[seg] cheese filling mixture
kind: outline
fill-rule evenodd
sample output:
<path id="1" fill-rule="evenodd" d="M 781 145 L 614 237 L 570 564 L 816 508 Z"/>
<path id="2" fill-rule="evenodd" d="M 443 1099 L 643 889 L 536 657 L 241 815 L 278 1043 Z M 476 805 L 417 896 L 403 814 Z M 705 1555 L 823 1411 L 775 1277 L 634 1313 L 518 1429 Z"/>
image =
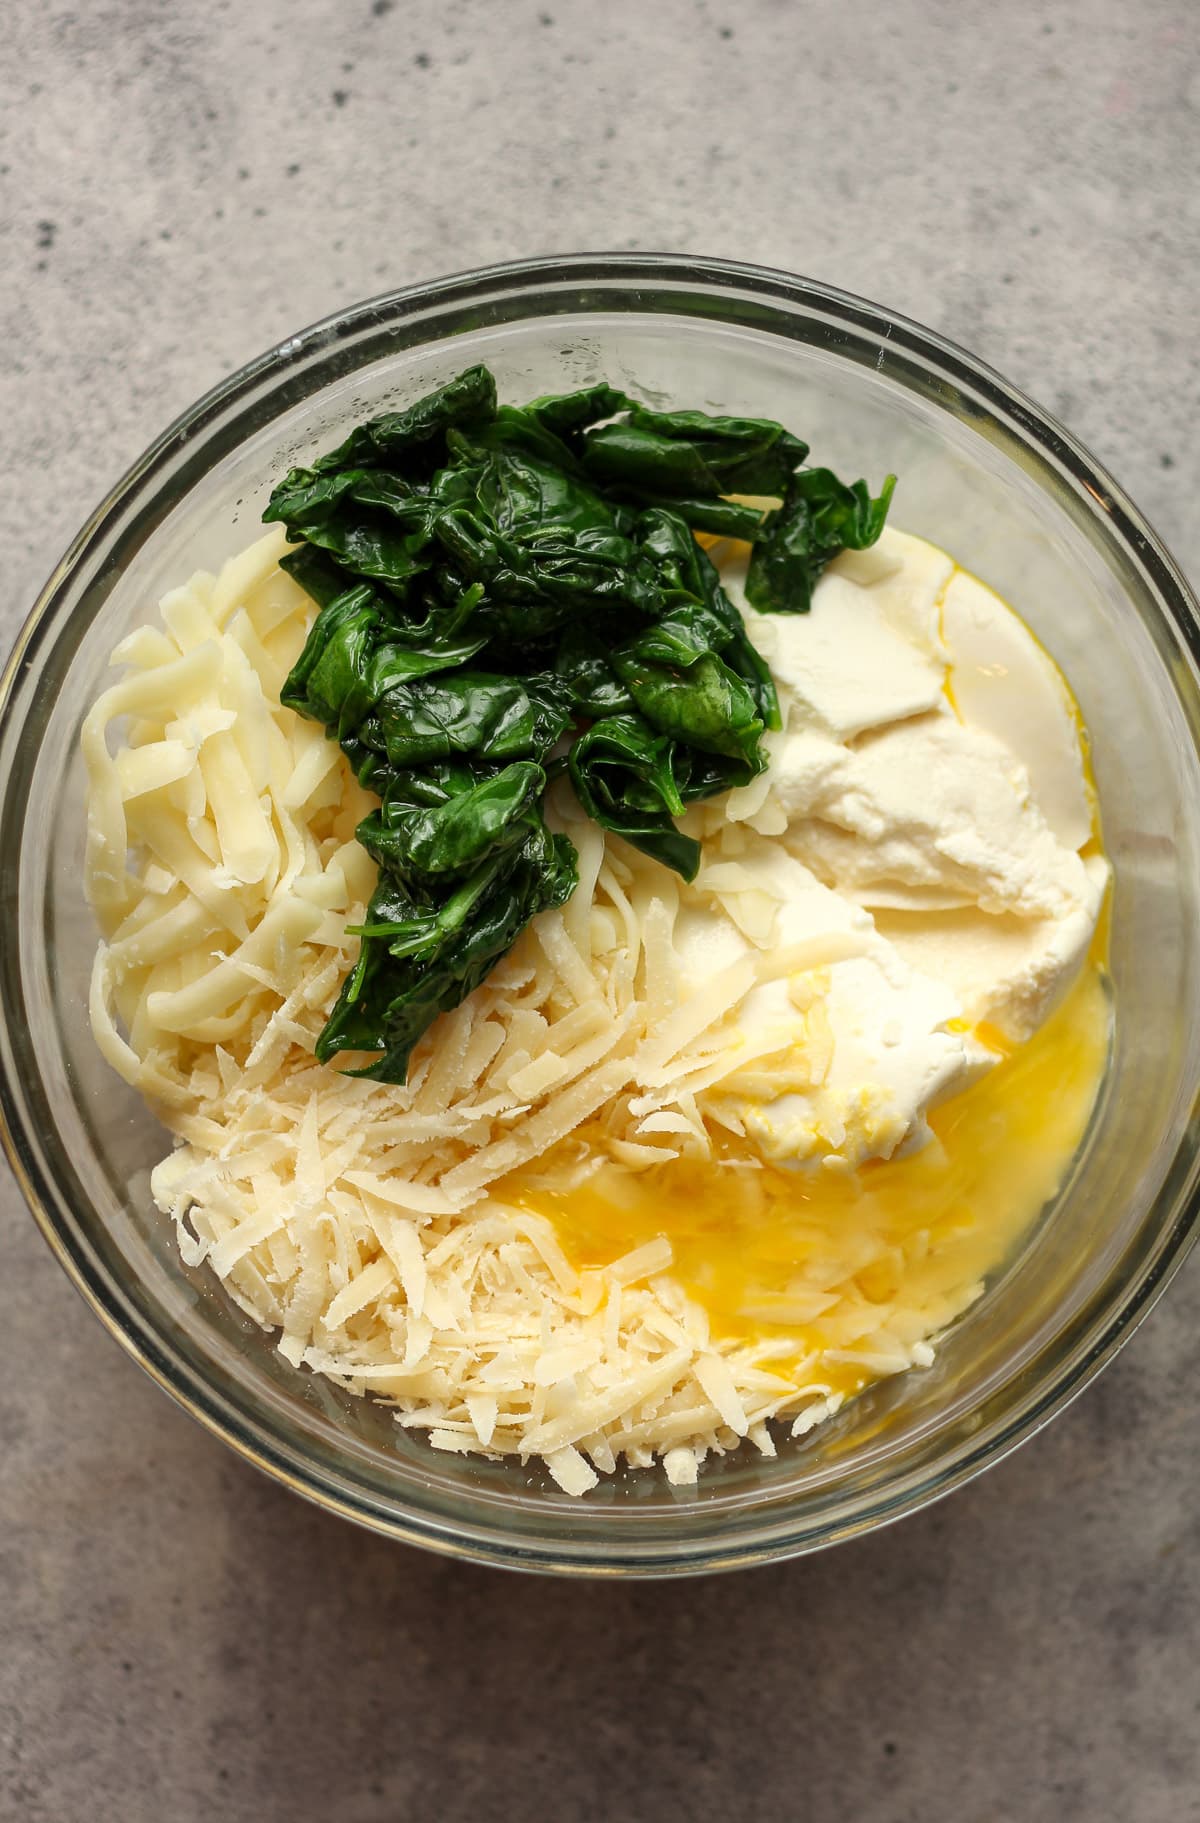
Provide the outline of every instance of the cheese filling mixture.
<path id="1" fill-rule="evenodd" d="M 829 564 L 804 615 L 758 615 L 741 594 L 737 545 L 712 551 L 779 692 L 784 727 L 764 737 L 771 764 L 753 783 L 691 808 L 682 828 L 702 842 L 703 866 L 691 885 L 586 818 L 564 780 L 550 787 L 546 817 L 579 851 L 579 886 L 563 906 L 539 914 L 478 988 L 420 1039 L 404 1084 L 353 1077 L 314 1060 L 314 1047 L 350 967 L 377 870 L 353 834 L 374 803 L 323 729 L 278 702 L 314 618 L 313 602 L 278 563 L 287 546 L 278 528 L 213 576 L 198 573 L 113 653 L 124 673 L 88 714 L 82 737 L 90 782 L 87 886 L 103 932 L 92 981 L 91 1019 L 104 1054 L 176 1136 L 152 1183 L 189 1265 L 205 1262 L 291 1361 L 387 1402 L 438 1449 L 540 1460 L 569 1494 L 622 1465 L 662 1463 L 676 1484 L 743 1439 L 774 1455 L 778 1420 L 803 1433 L 876 1377 L 930 1364 L 935 1338 L 972 1303 L 1062 1182 L 1083 1135 L 1105 1066 L 1110 1025 L 1099 933 L 1107 884 L 1078 714 L 1060 674 L 1019 618 L 935 547 L 896 531 Z"/>

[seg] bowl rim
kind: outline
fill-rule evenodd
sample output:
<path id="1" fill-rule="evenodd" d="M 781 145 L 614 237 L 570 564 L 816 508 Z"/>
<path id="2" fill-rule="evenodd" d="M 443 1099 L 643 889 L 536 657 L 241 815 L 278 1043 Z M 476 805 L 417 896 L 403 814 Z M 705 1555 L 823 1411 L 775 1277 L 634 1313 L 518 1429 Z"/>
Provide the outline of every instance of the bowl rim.
<path id="1" fill-rule="evenodd" d="M 251 1437 L 201 1378 L 180 1366 L 121 1302 L 119 1287 L 95 1267 L 77 1237 L 61 1229 L 34 1149 L 27 1143 L 6 1040 L 0 1043 L 0 1142 L 19 1188 L 51 1250 L 84 1301 L 114 1339 L 180 1407 L 245 1460 L 317 1505 L 394 1539 L 459 1558 L 542 1572 L 662 1577 L 733 1569 L 806 1554 L 896 1520 L 943 1497 L 1010 1453 L 1067 1405 L 1117 1353 L 1170 1282 L 1200 1235 L 1200 1184 L 1185 1186 L 1148 1262 L 1144 1261 L 1116 1308 L 1074 1343 L 1040 1389 L 1017 1398 L 1006 1420 L 950 1452 L 949 1461 L 895 1498 L 877 1489 L 862 1511 L 843 1517 L 818 1535 L 786 1536 L 786 1521 L 724 1547 L 711 1537 L 639 1554 L 619 1538 L 604 1552 L 572 1550 L 568 1542 L 510 1537 L 483 1522 L 452 1532 L 423 1514 L 398 1515 L 342 1492 L 314 1471 L 305 1476 L 263 1436 Z M 0 746 L 4 742 L 19 686 L 49 636 L 61 593 L 167 457 L 252 397 L 265 379 L 279 380 L 322 348 L 420 312 L 446 310 L 500 287 L 511 293 L 592 282 L 703 285 L 759 297 L 768 303 L 818 306 L 849 326 L 932 361 L 951 380 L 958 378 L 1089 493 L 1108 518 L 1112 538 L 1147 572 L 1194 664 L 1200 663 L 1200 607 L 1174 559 L 1121 487 L 1062 424 L 961 346 L 905 316 L 836 287 L 748 262 L 655 252 L 584 252 L 502 262 L 391 290 L 336 310 L 263 351 L 205 392 L 152 441 L 91 512 L 45 581 L 0 674 Z M 15 932 L 16 891 L 6 889 L 0 911 L 0 929 Z"/>

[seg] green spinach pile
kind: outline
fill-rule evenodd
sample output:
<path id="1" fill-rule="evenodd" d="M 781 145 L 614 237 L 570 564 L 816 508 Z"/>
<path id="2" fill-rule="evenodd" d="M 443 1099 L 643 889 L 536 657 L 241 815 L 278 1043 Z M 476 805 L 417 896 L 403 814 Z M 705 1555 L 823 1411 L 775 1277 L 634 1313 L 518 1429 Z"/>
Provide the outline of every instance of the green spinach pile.
<path id="1" fill-rule="evenodd" d="M 537 912 L 563 904 L 578 881 L 574 846 L 547 828 L 541 807 L 549 781 L 565 770 L 587 814 L 689 880 L 699 867 L 699 845 L 675 826 L 688 804 L 750 781 L 767 764 L 760 736 L 780 723 L 774 686 L 694 529 L 751 541 L 747 596 L 761 611 L 806 612 L 818 574 L 841 549 L 870 546 L 882 531 L 895 479 L 873 500 L 862 480 L 848 487 L 828 470 L 802 468 L 809 449 L 774 421 L 648 410 L 605 384 L 516 407 L 498 404 L 491 372 L 477 365 L 410 407 L 363 424 L 310 468 L 293 469 L 272 494 L 264 519 L 282 522 L 297 548 L 281 560 L 320 610 L 280 699 L 337 738 L 362 783 L 382 800 L 356 831 L 380 871 L 361 934 L 361 950 L 316 1048 L 322 1062 L 345 1050 L 379 1054 L 360 1074 L 399 1083 L 421 1033 L 477 986 Z M 781 504 L 766 514 L 728 495 L 774 496 Z"/>

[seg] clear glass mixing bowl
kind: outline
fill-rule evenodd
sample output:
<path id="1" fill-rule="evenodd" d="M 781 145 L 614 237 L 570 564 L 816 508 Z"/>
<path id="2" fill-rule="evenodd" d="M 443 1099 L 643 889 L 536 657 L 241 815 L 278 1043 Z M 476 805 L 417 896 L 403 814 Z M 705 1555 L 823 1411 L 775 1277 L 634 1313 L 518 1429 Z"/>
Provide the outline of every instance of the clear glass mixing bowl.
<path id="1" fill-rule="evenodd" d="M 319 1503 L 403 1540 L 511 1566 L 609 1574 L 669 1575 L 733 1567 L 809 1551 L 891 1520 L 958 1486 L 1043 1424 L 1112 1354 L 1179 1264 L 1196 1227 L 1200 1058 L 1198 606 L 1168 555 L 1125 496 L 1065 431 L 960 349 L 869 304 L 805 281 L 730 263 L 632 255 L 584 256 L 500 267 L 389 295 L 344 312 L 284 342 L 215 389 L 168 430 L 94 513 L 47 584 L 6 671 L 0 728 L 0 1065 L 7 1150 L 31 1207 L 62 1264 L 108 1329 L 185 1408 L 250 1460 Z M 1068 673 L 1089 726 L 1115 885 L 1111 954 L 1117 1021 L 1111 1069 L 1085 1146 L 1062 1193 L 1004 1274 L 941 1346 L 934 1368 L 881 1384 L 772 1461 L 751 1450 L 707 1465 L 696 1490 L 672 1490 L 657 1472 L 618 1475 L 580 1503 L 563 1496 L 541 1471 L 435 1454 L 378 1408 L 290 1367 L 204 1272 L 185 1270 L 148 1193 L 148 1171 L 164 1149 L 164 1132 L 96 1052 L 86 1014 L 93 931 L 80 891 L 85 813 L 77 734 L 117 638 L 193 567 L 212 567 L 255 535 L 270 484 L 283 468 L 337 439 L 349 421 L 409 399 L 476 360 L 492 365 L 503 395 L 520 399 L 605 378 L 651 402 L 779 417 L 806 435 L 823 463 L 873 479 L 900 474 L 894 521 L 945 546 L 1016 606 Z"/>

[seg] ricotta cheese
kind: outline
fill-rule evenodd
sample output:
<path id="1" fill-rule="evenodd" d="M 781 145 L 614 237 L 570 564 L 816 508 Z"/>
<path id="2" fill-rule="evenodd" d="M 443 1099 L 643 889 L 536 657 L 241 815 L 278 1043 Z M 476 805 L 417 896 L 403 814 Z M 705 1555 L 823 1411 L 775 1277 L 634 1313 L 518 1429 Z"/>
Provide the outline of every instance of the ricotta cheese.
<path id="1" fill-rule="evenodd" d="M 1094 813 L 1077 713 L 1054 662 L 1002 600 L 928 543 L 889 529 L 870 553 L 846 553 L 818 583 L 809 615 L 760 615 L 745 602 L 742 570 L 730 564 L 722 577 L 777 680 L 784 726 L 769 738 L 768 772 L 719 807 L 705 807 L 695 818 L 713 862 L 697 883 L 721 877 L 720 856 L 736 852 L 745 893 L 774 907 L 773 943 L 853 927 L 863 936 L 863 953 L 829 970 L 822 1000 L 830 1051 L 820 1078 L 798 1087 L 783 1070 L 763 1075 L 737 1109 L 741 1129 L 770 1159 L 800 1162 L 815 1155 L 848 1165 L 919 1146 L 928 1136 L 926 1113 L 1000 1060 L 995 1040 L 1024 1041 L 1042 1023 L 1073 981 L 1090 949 L 1107 885 L 1109 868 L 1093 844 Z M 718 909 L 686 915 L 676 933 L 684 966 L 695 975 L 731 962 L 748 935 Z M 802 1015 L 783 980 L 749 994 L 738 1015 L 749 1048 L 761 1051 L 764 1028 L 774 1026 L 780 1054 L 802 1050 Z"/>

